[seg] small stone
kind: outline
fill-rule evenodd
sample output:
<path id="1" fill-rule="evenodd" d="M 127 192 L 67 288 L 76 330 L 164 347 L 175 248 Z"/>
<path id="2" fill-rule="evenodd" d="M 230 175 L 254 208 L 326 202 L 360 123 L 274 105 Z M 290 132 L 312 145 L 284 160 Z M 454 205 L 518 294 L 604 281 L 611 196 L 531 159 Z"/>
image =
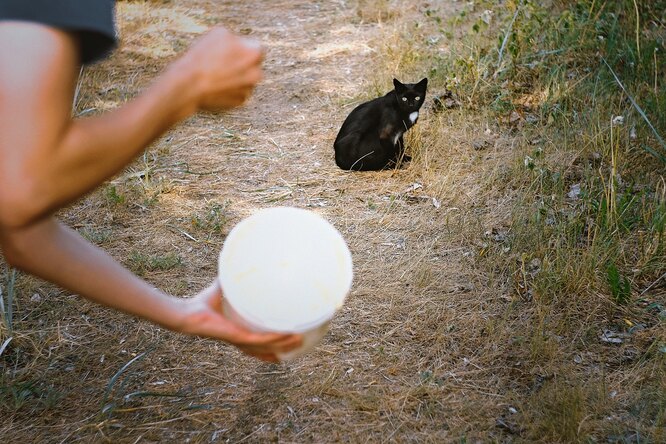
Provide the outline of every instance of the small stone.
<path id="1" fill-rule="evenodd" d="M 576 200 L 580 196 L 581 192 L 581 186 L 578 182 L 578 184 L 571 185 L 569 193 L 566 195 L 570 198 Z"/>
<path id="2" fill-rule="evenodd" d="M 525 118 L 525 119 L 528 123 L 533 124 L 538 123 L 540 119 L 539 118 L 537 115 L 530 113 L 528 113 Z"/>
<path id="3" fill-rule="evenodd" d="M 472 142 L 472 146 L 474 150 L 481 151 L 479 150 L 484 150 L 489 144 L 486 140 L 476 140 Z"/>
<path id="4" fill-rule="evenodd" d="M 482 14 L 481 15 L 481 20 L 485 23 L 489 25 L 491 23 L 494 13 L 494 11 L 490 10 L 484 10 Z"/>
<path id="5" fill-rule="evenodd" d="M 602 342 L 614 344 L 619 344 L 623 343 L 623 339 L 620 337 L 621 335 L 615 332 L 613 332 L 609 330 L 605 330 L 600 337 L 600 339 Z"/>
<path id="6" fill-rule="evenodd" d="M 528 266 L 530 271 L 532 272 L 536 272 L 540 271 L 542 262 L 539 258 L 534 258 L 529 262 Z"/>
<path id="7" fill-rule="evenodd" d="M 414 191 L 423 188 L 423 185 L 417 182 L 415 182 L 412 184 L 404 191 L 405 193 Z"/>
<path id="8" fill-rule="evenodd" d="M 522 119 L 522 116 L 516 111 L 512 111 L 510 115 L 509 116 L 509 122 L 512 124 L 516 123 Z"/>

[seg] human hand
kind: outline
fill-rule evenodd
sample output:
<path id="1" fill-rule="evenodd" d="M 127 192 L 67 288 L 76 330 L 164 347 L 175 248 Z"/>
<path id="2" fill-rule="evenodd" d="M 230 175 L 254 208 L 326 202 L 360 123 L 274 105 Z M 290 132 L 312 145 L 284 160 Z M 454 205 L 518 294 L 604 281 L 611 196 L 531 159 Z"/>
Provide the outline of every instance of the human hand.
<path id="1" fill-rule="evenodd" d="M 213 29 L 202 37 L 173 65 L 174 69 L 186 71 L 190 80 L 187 87 L 192 89 L 196 110 L 214 111 L 232 108 L 241 105 L 248 99 L 257 83 L 262 79 L 261 63 L 263 59 L 263 52 L 258 42 L 235 35 L 223 28 L 219 27 Z"/>
<path id="2" fill-rule="evenodd" d="M 242 351 L 247 354 L 269 362 L 279 362 L 276 353 L 290 351 L 302 345 L 302 336 L 295 334 L 269 333 L 259 333 L 250 331 L 234 323 L 225 317 L 222 312 L 222 293 L 220 285 L 216 282 L 191 299 L 184 299 L 184 311 L 181 323 L 177 329 L 184 333 L 223 340 L 234 345 Z"/>

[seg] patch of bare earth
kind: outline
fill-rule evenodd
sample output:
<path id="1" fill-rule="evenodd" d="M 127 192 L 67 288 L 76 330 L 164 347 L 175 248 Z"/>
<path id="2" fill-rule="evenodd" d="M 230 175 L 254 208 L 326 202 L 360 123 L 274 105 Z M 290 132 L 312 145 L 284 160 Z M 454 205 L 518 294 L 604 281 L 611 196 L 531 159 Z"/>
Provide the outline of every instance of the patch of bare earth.
<path id="1" fill-rule="evenodd" d="M 63 219 L 152 283 L 178 296 L 192 295 L 215 278 L 218 251 L 231 227 L 256 209 L 280 204 L 308 208 L 325 216 L 343 233 L 354 255 L 355 276 L 352 294 L 320 347 L 301 359 L 278 365 L 260 363 L 223 344 L 179 335 L 99 307 L 27 276 L 19 276 L 14 340 L 2 356 L 3 394 L 1 435 L 4 442 L 186 442 L 408 442 L 443 442 L 461 439 L 502 440 L 514 432 L 509 418 L 498 426 L 520 389 L 514 380 L 542 377 L 523 374 L 519 363 L 508 367 L 497 342 L 509 341 L 512 324 L 521 322 L 519 314 L 507 312 L 502 282 L 493 282 L 473 265 L 480 246 L 476 242 L 493 222 L 506 219 L 508 211 L 487 186 L 483 174 L 495 174 L 507 143 L 478 153 L 465 144 L 466 133 L 428 142 L 439 147 L 429 169 L 409 169 L 373 173 L 346 173 L 334 165 L 332 142 L 347 113 L 367 95 L 367 86 L 386 27 L 382 19 L 364 22 L 347 2 L 302 1 L 240 2 L 188 1 L 117 4 L 122 45 L 110 60 L 85 71 L 76 113 L 83 115 L 111 109 L 141 91 L 166 63 L 209 27 L 217 22 L 266 44 L 265 80 L 247 106 L 224 115 L 199 115 L 181 124 L 157 142 L 123 174 L 61 215 Z M 462 117 L 458 114 L 439 116 L 425 110 L 418 126 L 438 125 L 453 130 Z"/>

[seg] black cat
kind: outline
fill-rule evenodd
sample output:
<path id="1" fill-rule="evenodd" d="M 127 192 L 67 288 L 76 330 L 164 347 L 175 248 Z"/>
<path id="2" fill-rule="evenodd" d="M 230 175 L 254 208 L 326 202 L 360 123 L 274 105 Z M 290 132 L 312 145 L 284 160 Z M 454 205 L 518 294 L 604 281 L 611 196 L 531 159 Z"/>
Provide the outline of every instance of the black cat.
<path id="1" fill-rule="evenodd" d="M 378 170 L 394 167 L 402 161 L 410 161 L 410 157 L 404 154 L 403 134 L 415 124 L 418 118 L 419 110 L 424 102 L 427 85 L 427 77 L 415 84 L 402 84 L 399 80 L 393 79 L 395 89 L 383 96 L 362 104 L 355 108 L 345 120 L 334 142 L 336 164 L 342 169 L 359 171 Z"/>

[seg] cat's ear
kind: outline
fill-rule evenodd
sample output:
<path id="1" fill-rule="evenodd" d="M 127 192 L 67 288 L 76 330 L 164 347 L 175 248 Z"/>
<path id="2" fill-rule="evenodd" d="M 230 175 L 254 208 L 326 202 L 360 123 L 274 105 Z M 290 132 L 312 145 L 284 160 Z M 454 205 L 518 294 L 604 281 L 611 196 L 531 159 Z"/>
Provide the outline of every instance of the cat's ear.
<path id="1" fill-rule="evenodd" d="M 424 78 L 416 84 L 416 87 L 421 90 L 425 91 L 427 87 L 428 79 L 426 78 Z"/>
<path id="2" fill-rule="evenodd" d="M 401 82 L 394 78 L 393 81 L 394 86 L 396 91 L 400 91 L 405 89 L 405 86 Z"/>

